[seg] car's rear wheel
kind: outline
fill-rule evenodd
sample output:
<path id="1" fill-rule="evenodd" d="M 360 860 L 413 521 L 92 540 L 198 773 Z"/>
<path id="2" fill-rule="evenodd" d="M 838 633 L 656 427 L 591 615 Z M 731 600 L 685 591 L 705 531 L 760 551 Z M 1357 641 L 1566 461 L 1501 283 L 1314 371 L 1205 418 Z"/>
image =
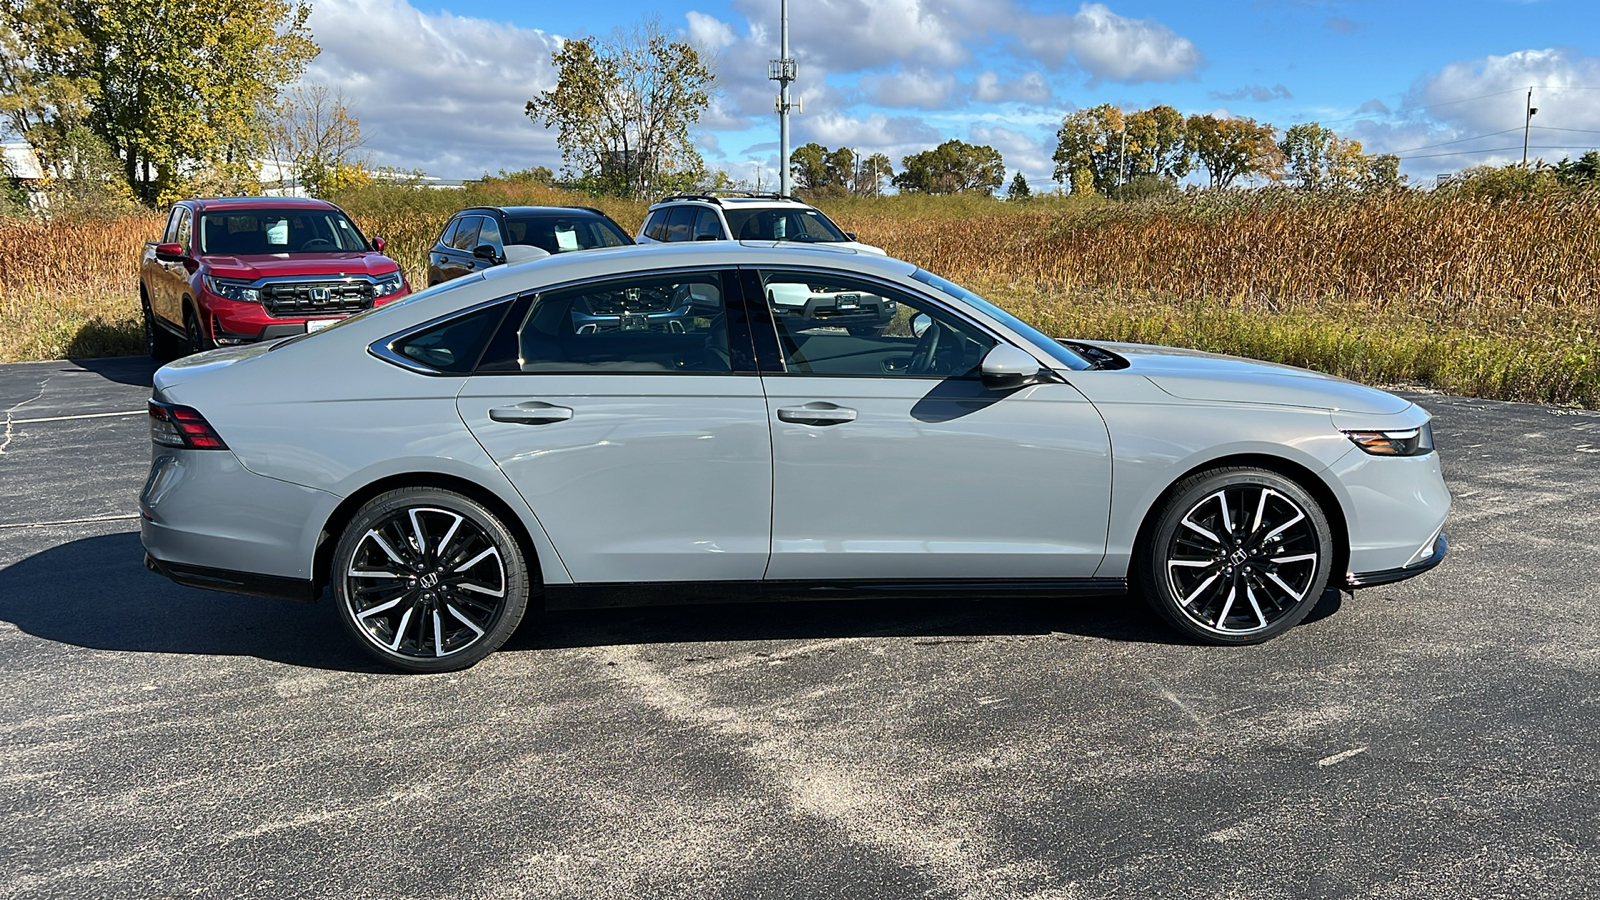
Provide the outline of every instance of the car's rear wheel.
<path id="1" fill-rule="evenodd" d="M 503 522 L 484 506 L 461 494 L 434 488 L 407 488 L 384 493 L 365 504 L 344 529 L 333 555 L 331 578 L 342 622 L 360 645 L 370 654 L 391 666 L 410 672 L 442 672 L 467 668 L 503 645 L 520 623 L 528 606 L 529 576 L 522 548 Z"/>
<path id="2" fill-rule="evenodd" d="M 1301 622 L 1317 604 L 1328 582 L 1333 558 L 1332 532 L 1323 509 L 1304 488 L 1282 475 L 1261 469 L 1238 467 L 1197 474 L 1178 484 L 1159 511 L 1135 560 L 1135 576 L 1142 593 L 1159 614 L 1184 633 L 1207 643 L 1230 645 L 1262 643 Z"/>

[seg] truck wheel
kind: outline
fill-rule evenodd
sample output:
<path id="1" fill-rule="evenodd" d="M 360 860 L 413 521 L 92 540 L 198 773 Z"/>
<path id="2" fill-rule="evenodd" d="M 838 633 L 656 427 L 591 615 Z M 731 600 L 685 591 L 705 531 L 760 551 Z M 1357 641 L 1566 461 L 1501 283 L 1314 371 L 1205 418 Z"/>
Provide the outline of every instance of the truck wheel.
<path id="1" fill-rule="evenodd" d="M 147 299 L 141 290 L 141 301 L 146 351 L 153 361 L 160 363 L 169 361 L 178 355 L 172 338 L 165 329 L 157 322 Z"/>
<path id="2" fill-rule="evenodd" d="M 215 345 L 206 334 L 192 306 L 185 306 L 185 331 L 188 341 L 188 353 L 192 354 L 214 349 Z"/>

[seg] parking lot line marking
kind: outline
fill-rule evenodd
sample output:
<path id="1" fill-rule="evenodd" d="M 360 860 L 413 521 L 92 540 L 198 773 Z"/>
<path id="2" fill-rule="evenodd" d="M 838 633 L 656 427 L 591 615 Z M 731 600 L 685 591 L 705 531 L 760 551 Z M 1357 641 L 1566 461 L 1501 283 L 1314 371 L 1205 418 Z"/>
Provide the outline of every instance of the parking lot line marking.
<path id="1" fill-rule="evenodd" d="M 136 519 L 140 516 L 136 513 L 53 521 L 24 523 L 8 523 L 0 524 L 0 529 L 26 528 L 59 526 Z"/>
<path id="2" fill-rule="evenodd" d="M 1366 746 L 1352 749 L 1318 760 L 1317 765 L 1320 767 L 1326 767 L 1331 766 L 1368 751 Z"/>
<path id="3" fill-rule="evenodd" d="M 136 416 L 148 414 L 147 410 L 138 410 L 125 412 L 112 412 L 45 417 L 18 419 L 11 420 L 13 424 L 24 424 L 99 418 Z"/>

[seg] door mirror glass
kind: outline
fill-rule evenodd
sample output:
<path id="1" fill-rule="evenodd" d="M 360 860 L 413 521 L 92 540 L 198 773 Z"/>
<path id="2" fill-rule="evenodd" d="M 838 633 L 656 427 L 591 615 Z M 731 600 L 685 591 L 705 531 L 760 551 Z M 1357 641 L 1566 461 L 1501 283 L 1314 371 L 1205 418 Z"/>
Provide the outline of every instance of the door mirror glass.
<path id="1" fill-rule="evenodd" d="M 933 323 L 931 317 L 924 313 L 919 313 L 913 317 L 910 324 L 911 332 L 914 337 L 921 338 Z"/>
<path id="2" fill-rule="evenodd" d="M 1029 354 L 1013 346 L 1000 343 L 986 354 L 981 365 L 981 377 L 986 389 L 995 390 L 1008 390 L 1039 382 L 1044 372 L 1038 361 Z"/>

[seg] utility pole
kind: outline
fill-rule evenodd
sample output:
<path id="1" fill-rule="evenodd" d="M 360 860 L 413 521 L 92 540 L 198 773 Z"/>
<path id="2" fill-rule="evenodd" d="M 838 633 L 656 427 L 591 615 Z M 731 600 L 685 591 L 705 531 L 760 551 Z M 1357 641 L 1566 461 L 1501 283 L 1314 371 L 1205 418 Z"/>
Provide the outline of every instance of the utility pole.
<path id="1" fill-rule="evenodd" d="M 800 112 L 799 104 L 790 104 L 790 84 L 797 79 L 797 63 L 790 55 L 788 32 L 788 0 L 780 0 L 780 58 L 769 62 L 769 80 L 779 81 L 780 89 L 776 103 L 780 127 L 780 194 L 787 197 L 791 193 L 789 112 Z"/>
<path id="2" fill-rule="evenodd" d="M 1119 152 L 1119 172 L 1118 195 L 1119 200 L 1123 199 L 1123 188 L 1126 178 L 1126 167 L 1125 163 L 1126 147 L 1126 125 L 1124 124 L 1121 133 L 1121 146 Z"/>
<path id="3" fill-rule="evenodd" d="M 1531 117 L 1538 112 L 1538 109 L 1531 106 L 1531 101 L 1533 88 L 1530 86 L 1527 97 L 1525 117 L 1525 126 L 1523 159 L 1522 163 L 1523 167 L 1527 166 L 1528 159 L 1529 139 L 1529 133 L 1531 125 Z"/>

